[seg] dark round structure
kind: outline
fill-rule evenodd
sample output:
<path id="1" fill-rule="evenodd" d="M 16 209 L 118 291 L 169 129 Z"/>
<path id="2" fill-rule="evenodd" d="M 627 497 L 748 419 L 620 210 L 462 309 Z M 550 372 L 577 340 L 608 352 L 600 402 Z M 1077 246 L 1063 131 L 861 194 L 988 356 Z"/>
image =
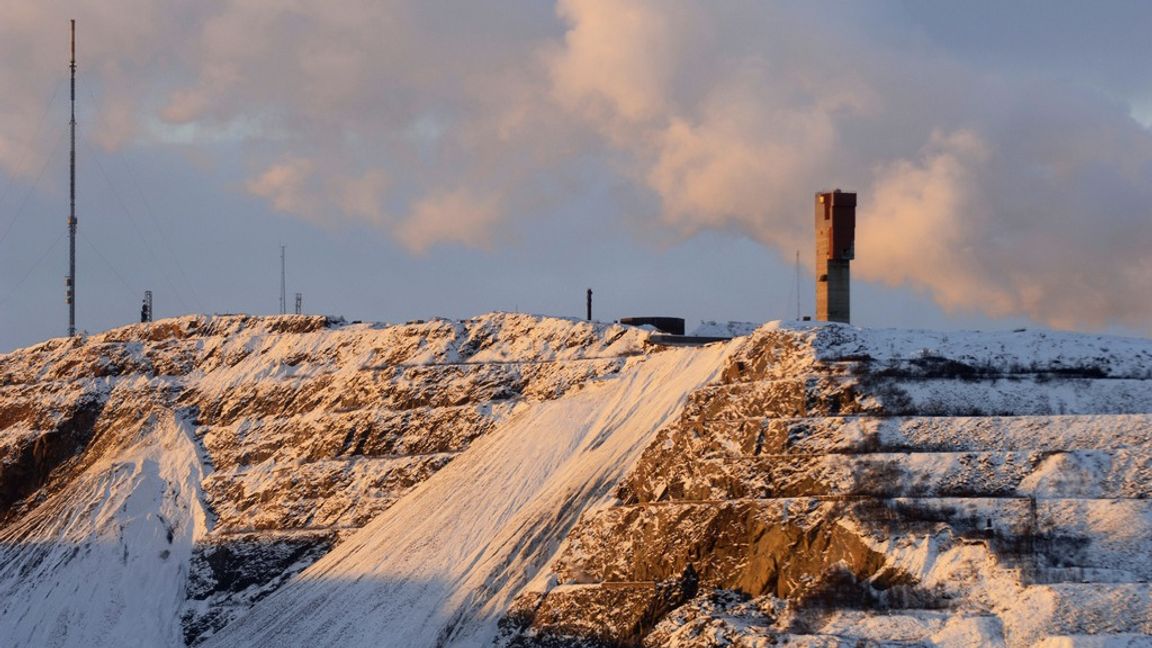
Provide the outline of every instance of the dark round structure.
<path id="1" fill-rule="evenodd" d="M 639 326 L 650 325 L 662 332 L 673 335 L 684 335 L 685 331 L 685 321 L 683 318 L 659 316 L 642 316 L 638 317 L 628 317 L 620 318 L 619 323 L 628 325 Z"/>

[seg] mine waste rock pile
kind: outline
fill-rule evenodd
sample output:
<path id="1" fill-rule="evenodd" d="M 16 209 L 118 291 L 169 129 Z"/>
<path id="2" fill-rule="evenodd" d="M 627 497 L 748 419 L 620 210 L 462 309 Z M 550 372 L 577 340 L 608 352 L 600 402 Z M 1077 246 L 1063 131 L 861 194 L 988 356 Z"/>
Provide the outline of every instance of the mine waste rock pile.
<path id="1" fill-rule="evenodd" d="M 768 324 L 748 336 L 700 347 L 669 348 L 647 344 L 648 332 L 627 326 L 495 312 L 465 321 L 436 320 L 386 326 L 306 316 L 178 318 L 44 343 L 0 356 L 0 646 L 436 646 L 700 648 L 718 646 L 1151 646 L 1152 639 L 1152 340 L 1033 331 L 982 333 L 867 330 L 835 324 Z"/>
<path id="2" fill-rule="evenodd" d="M 617 503 L 586 515 L 569 536 L 553 567 L 555 586 L 520 596 L 506 622 L 515 646 L 874 646 L 1145 646 L 1152 645 L 1152 502 L 1152 345 L 1145 341 L 1036 332 L 954 334 L 863 330 L 837 325 L 797 330 L 760 329 L 733 352 L 719 381 L 691 393 L 678 422 L 661 431 L 617 489 Z"/>
<path id="3" fill-rule="evenodd" d="M 188 317 L 126 327 L 86 338 L 57 339 L 0 357 L 0 645 L 55 645 L 54 634 L 69 637 L 58 645 L 194 645 L 238 616 L 366 523 L 506 419 L 518 403 L 556 399 L 587 381 L 619 372 L 642 349 L 645 333 L 635 329 L 502 313 L 463 322 L 441 320 L 388 327 L 344 323 L 314 316 L 250 317 Z"/>

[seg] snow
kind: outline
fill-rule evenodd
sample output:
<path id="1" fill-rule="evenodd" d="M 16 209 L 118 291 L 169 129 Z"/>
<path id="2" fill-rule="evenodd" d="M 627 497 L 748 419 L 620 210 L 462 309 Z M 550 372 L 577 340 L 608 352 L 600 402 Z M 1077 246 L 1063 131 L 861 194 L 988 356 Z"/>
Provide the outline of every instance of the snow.
<path id="1" fill-rule="evenodd" d="M 1005 417 L 925 417 L 859 418 L 845 419 L 845 425 L 857 425 L 866 429 L 857 434 L 856 438 L 871 438 L 872 430 L 877 434 L 879 443 L 888 448 L 899 448 L 921 450 L 952 450 L 956 451 L 980 449 L 993 450 L 1079 450 L 1116 449 L 1146 445 L 1151 435 L 1152 415 L 1146 414 L 1116 415 L 1013 416 Z"/>
<path id="2" fill-rule="evenodd" d="M 890 411 L 931 415 L 970 414 L 1000 415 L 1114 414 L 1144 413 L 1152 410 L 1152 393 L 1146 380 L 1116 378 L 1106 379 L 1068 379 L 1039 382 L 1031 380 L 995 380 L 973 381 L 958 387 L 956 379 L 914 379 L 894 380 L 889 384 L 900 390 L 907 399 L 906 404 L 884 403 Z"/>
<path id="3" fill-rule="evenodd" d="M 1035 648 L 1152 648 L 1152 637 L 1144 634 L 1111 634 L 1109 635 L 1075 635 L 1053 636 L 1047 637 L 1035 644 Z"/>
<path id="4" fill-rule="evenodd" d="M 1048 636 L 1064 636 L 1086 634 L 1101 635 L 1152 634 L 1152 586 L 1146 583 L 1125 584 L 1119 585 L 1091 583 L 1062 583 L 1031 587 L 1015 600 L 1007 614 L 1008 640 L 1018 645 L 1031 645 Z"/>
<path id="5" fill-rule="evenodd" d="M 6 646 L 34 646 L 50 648 L 110 646 L 150 648 L 183 644 L 177 611 L 184 599 L 185 570 L 195 541 L 207 532 L 208 518 L 200 503 L 201 464 L 186 422 L 170 413 L 157 413 L 147 419 L 138 431 L 87 468 L 82 476 L 0 535 L 0 643 Z"/>
<path id="6" fill-rule="evenodd" d="M 1152 623 L 1149 588 L 1152 548 L 1152 457 L 1150 453 L 1152 342 L 1127 338 L 1034 331 L 958 332 L 879 330 L 800 322 L 774 322 L 752 333 L 750 324 L 704 322 L 695 335 L 751 337 L 733 343 L 655 352 L 645 349 L 646 332 L 633 327 L 498 312 L 466 321 L 437 320 L 398 326 L 328 322 L 314 318 L 191 317 L 120 329 L 80 340 L 56 340 L 0 357 L 0 383 L 11 413 L 41 398 L 45 403 L 0 432 L 0 459 L 32 446 L 81 398 L 142 404 L 137 420 L 121 411 L 122 428 L 100 433 L 79 460 L 37 494 L 42 499 L 0 530 L 0 646 L 182 646 L 180 611 L 208 604 L 185 593 L 194 547 L 225 532 L 340 533 L 341 544 L 307 569 L 304 559 L 280 575 L 288 585 L 261 599 L 278 584 L 251 586 L 233 621 L 209 639 L 209 646 L 341 645 L 488 646 L 511 602 L 521 593 L 593 586 L 557 583 L 553 568 L 578 518 L 610 504 L 611 492 L 693 390 L 715 379 L 730 353 L 761 354 L 766 379 L 855 382 L 871 376 L 850 368 L 863 363 L 906 397 L 904 409 L 880 402 L 875 415 L 802 418 L 791 451 L 811 453 L 805 475 L 831 493 L 860 494 L 856 470 L 886 466 L 900 471 L 877 488 L 920 498 L 891 498 L 893 504 L 950 508 L 957 519 L 987 520 L 987 530 L 1009 538 L 1024 529 L 1081 542 L 1071 566 L 1009 564 L 984 544 L 948 531 L 880 537 L 861 524 L 858 533 L 895 568 L 968 607 L 947 612 L 912 610 L 883 618 L 842 609 L 831 614 L 816 645 L 838 632 L 881 641 L 901 637 L 936 645 L 1148 646 Z M 383 452 L 365 456 L 338 446 L 345 429 L 404 430 Z M 942 359 L 975 371 L 974 379 L 924 373 Z M 159 395 L 175 395 L 201 409 L 195 422 Z M 733 436 L 711 450 L 728 458 L 745 452 Z M 753 395 L 727 404 L 734 416 L 752 416 Z M 782 341 L 768 353 L 754 344 L 774 334 Z M 759 385 L 737 383 L 724 388 L 734 393 Z M 495 396 L 508 383 L 521 390 Z M 219 521 L 206 511 L 206 491 Z"/>
<path id="7" fill-rule="evenodd" d="M 312 645 L 377 646 L 383 637 L 396 646 L 485 646 L 495 638 L 498 621 L 516 595 L 546 568 L 563 538 L 582 512 L 605 502 L 613 485 L 624 475 L 657 430 L 677 414 L 687 393 L 717 375 L 728 350 L 723 346 L 666 351 L 631 363 L 622 373 L 564 398 L 519 408 L 505 424 L 472 445 L 467 451 L 290 583 L 212 639 L 206 646 L 245 646 Z"/>
<path id="8" fill-rule="evenodd" d="M 709 337 L 739 337 L 749 335 L 759 328 L 761 324 L 752 322 L 730 321 L 721 322 L 717 321 L 701 321 L 700 325 L 689 334 L 690 336 Z"/>
<path id="9" fill-rule="evenodd" d="M 923 359 L 944 358 L 967 364 L 978 369 L 986 368 L 1001 373 L 1019 373 L 1041 371 L 1068 371 L 1086 368 L 1100 371 L 1103 376 L 1146 379 L 1152 377 L 1152 342 L 1142 338 L 1022 329 L 1011 331 L 939 331 L 908 329 L 864 329 L 848 325 L 819 322 L 775 321 L 758 328 L 757 335 L 786 331 L 806 339 L 813 345 L 817 359 L 830 360 L 852 357 L 868 357 L 884 362 L 908 363 Z"/>
<path id="10" fill-rule="evenodd" d="M 961 614 L 952 617 L 944 627 L 930 638 L 931 644 L 940 648 L 990 648 L 994 646 L 1004 646 L 1004 641 L 999 621 L 994 617 L 979 615 L 966 616 Z"/>

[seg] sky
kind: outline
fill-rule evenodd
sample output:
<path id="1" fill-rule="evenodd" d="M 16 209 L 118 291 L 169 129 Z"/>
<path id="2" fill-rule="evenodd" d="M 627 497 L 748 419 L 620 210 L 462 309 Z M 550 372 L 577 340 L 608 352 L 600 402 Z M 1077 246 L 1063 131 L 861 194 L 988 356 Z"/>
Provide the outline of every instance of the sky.
<path id="1" fill-rule="evenodd" d="M 652 0 L 517 0 L 458 2 L 431 0 L 218 0 L 213 2 L 0 0 L 0 348 L 0 352 L 65 334 L 68 188 L 68 19 L 78 20 L 78 328 L 92 333 L 138 320 L 143 291 L 153 290 L 156 318 L 192 313 L 278 313 L 281 245 L 286 246 L 288 303 L 300 291 L 305 312 L 393 322 L 511 310 L 582 317 L 585 289 L 593 288 L 595 318 L 667 314 L 699 320 L 766 321 L 813 313 L 812 195 L 834 187 L 859 192 L 857 257 L 853 264 L 853 322 L 862 326 L 952 329 L 1040 327 L 1146 336 L 1152 331 L 1152 86 L 1144 64 L 1152 58 L 1151 5 L 1140 1 L 804 2 Z"/>

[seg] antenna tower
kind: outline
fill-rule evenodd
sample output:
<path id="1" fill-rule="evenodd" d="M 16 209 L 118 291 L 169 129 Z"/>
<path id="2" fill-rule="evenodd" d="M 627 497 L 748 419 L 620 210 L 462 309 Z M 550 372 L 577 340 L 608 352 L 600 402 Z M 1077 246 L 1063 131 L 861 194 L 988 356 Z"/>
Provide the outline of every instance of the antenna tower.
<path id="1" fill-rule="evenodd" d="M 281 270 L 280 287 L 279 310 L 280 314 L 286 314 L 286 294 L 285 271 L 285 246 L 281 244 Z"/>
<path id="2" fill-rule="evenodd" d="M 75 261 L 77 220 L 76 215 L 76 123 L 75 113 L 76 91 L 75 23 L 75 19 L 71 19 L 71 60 L 70 64 L 71 82 L 70 157 L 70 209 L 68 221 L 69 239 L 69 267 L 66 279 L 66 301 L 69 311 L 68 336 L 72 337 L 76 335 L 75 315 L 76 259 Z"/>
<path id="3" fill-rule="evenodd" d="M 800 269 L 800 251 L 796 249 L 795 258 L 796 307 L 796 319 L 800 321 L 801 315 L 801 292 Z"/>

